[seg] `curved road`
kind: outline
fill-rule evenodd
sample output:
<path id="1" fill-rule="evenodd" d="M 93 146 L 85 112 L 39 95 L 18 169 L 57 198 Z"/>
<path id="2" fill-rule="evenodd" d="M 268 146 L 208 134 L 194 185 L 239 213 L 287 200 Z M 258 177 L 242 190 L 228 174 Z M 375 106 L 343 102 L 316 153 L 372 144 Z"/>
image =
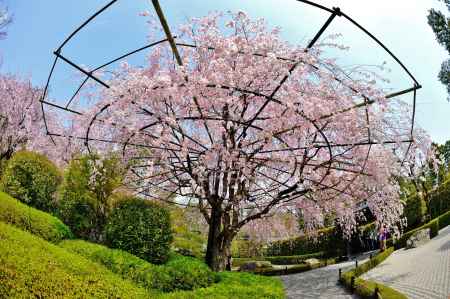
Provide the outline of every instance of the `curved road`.
<path id="1" fill-rule="evenodd" d="M 406 250 L 402 249 L 394 252 L 391 256 L 378 266 L 362 276 L 365 279 L 369 279 L 381 282 L 405 294 L 411 299 L 420 299 L 424 298 L 429 299 L 445 299 L 450 298 L 450 226 L 441 230 L 437 236 L 427 243 L 417 248 Z"/>

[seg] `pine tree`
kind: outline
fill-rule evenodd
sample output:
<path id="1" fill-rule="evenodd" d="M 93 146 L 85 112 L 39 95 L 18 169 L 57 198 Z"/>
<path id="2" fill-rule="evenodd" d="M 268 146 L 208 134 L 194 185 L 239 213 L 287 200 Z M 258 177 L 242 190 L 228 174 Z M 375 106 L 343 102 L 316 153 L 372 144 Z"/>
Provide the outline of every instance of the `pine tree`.
<path id="1" fill-rule="evenodd" d="M 450 55 L 450 18 L 446 17 L 441 11 L 437 11 L 434 9 L 430 9 L 428 17 L 428 23 L 432 28 L 436 36 L 437 41 L 443 46 L 444 46 Z M 442 64 L 438 77 L 441 82 L 446 86 L 449 94 L 448 100 L 450 101 L 450 59 L 446 59 Z M 446 4 L 449 11 L 450 11 L 450 0 L 443 0 Z"/>

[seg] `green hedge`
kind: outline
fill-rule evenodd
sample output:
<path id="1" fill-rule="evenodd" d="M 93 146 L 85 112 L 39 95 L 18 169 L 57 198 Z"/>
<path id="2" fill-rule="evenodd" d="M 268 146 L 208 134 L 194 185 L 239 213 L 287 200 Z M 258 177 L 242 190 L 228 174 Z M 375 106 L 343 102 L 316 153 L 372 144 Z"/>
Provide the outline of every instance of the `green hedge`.
<path id="1" fill-rule="evenodd" d="M 439 229 L 442 229 L 449 225 L 450 225 L 450 210 L 439 217 L 438 218 Z"/>
<path id="2" fill-rule="evenodd" d="M 273 256 L 265 257 L 265 260 L 270 261 L 272 264 L 277 265 L 294 265 L 303 263 L 306 260 L 312 258 L 317 258 L 317 259 L 321 258 L 325 256 L 325 252 L 319 252 L 317 253 L 307 254 L 303 255 L 285 256 Z"/>
<path id="3" fill-rule="evenodd" d="M 69 228 L 62 223 L 59 219 L 39 210 L 30 207 L 2 192 L 0 192 L 0 221 L 14 225 L 26 231 L 28 231 L 48 241 L 54 242 L 56 243 L 64 239 L 71 239 L 73 236 Z"/>
<path id="4" fill-rule="evenodd" d="M 441 215 L 450 210 L 450 180 L 447 180 L 436 189 L 430 196 L 429 205 L 428 203 L 429 208 L 429 212 L 432 219 L 437 217 Z"/>
<path id="5" fill-rule="evenodd" d="M 212 298 L 217 299 L 227 299 L 231 298 L 236 299 L 252 299 L 257 298 L 284 299 L 285 297 L 282 283 L 278 278 L 266 277 L 247 273 L 227 272 L 217 273 L 221 281 L 206 288 L 200 288 L 193 291 L 180 291 L 171 293 L 167 293 L 157 298 L 166 299 L 208 299 Z"/>
<path id="6" fill-rule="evenodd" d="M 172 234 L 170 214 L 168 210 L 154 202 L 137 198 L 128 198 L 118 203 L 114 208 L 108 219 L 105 229 L 106 244 L 113 248 L 124 250 L 152 263 L 159 264 L 166 262 L 169 256 L 171 242 L 173 238 Z"/>
<path id="7" fill-rule="evenodd" d="M 197 259 L 181 256 L 176 254 L 172 254 L 168 262 L 163 265 L 155 265 L 124 251 L 112 249 L 99 245 L 79 240 L 71 240 L 60 243 L 60 245 L 67 250 L 80 255 L 103 265 L 113 272 L 119 274 L 124 278 L 131 279 L 136 283 L 148 289 L 157 289 L 161 291 L 168 292 L 176 290 L 191 290 L 197 288 L 206 287 L 212 284 L 215 280 L 215 275 L 206 265 Z"/>
<path id="8" fill-rule="evenodd" d="M 109 271 L 104 267 L 63 249 L 27 232 L 21 230 L 11 225 L 0 222 L 0 298 L 148 298 L 153 296 L 144 289 L 136 286 L 132 283 Z"/>
<path id="9" fill-rule="evenodd" d="M 352 277 L 355 277 L 354 286 L 354 292 L 362 298 L 366 298 L 370 299 L 374 298 L 375 289 L 378 287 L 380 293 L 383 299 L 407 299 L 407 297 L 399 292 L 389 287 L 382 284 L 371 281 L 367 281 L 357 277 L 363 274 L 374 268 L 381 263 L 388 257 L 391 255 L 394 250 L 393 246 L 388 248 L 388 249 L 380 253 L 373 258 L 366 262 L 360 265 L 356 268 L 346 272 L 342 274 L 340 281 L 342 283 L 349 289 L 352 289 L 351 283 Z"/>
<path id="10" fill-rule="evenodd" d="M 252 273 L 261 275 L 270 276 L 275 276 L 293 274 L 305 272 L 314 269 L 327 266 L 336 263 L 336 259 L 328 259 L 326 260 L 321 260 L 320 263 L 314 265 L 302 264 L 294 265 L 289 267 L 281 268 L 283 269 L 266 268 L 262 268 L 258 269 Z"/>
<path id="11" fill-rule="evenodd" d="M 267 250 L 267 255 L 272 256 L 286 256 L 310 254 L 320 252 L 325 252 L 325 255 L 330 256 L 339 256 L 344 252 L 345 244 L 342 237 L 342 234 L 333 227 L 318 230 L 317 238 L 306 236 L 302 236 L 297 238 L 277 241 L 270 244 Z"/>
<path id="12" fill-rule="evenodd" d="M 249 258 L 232 258 L 232 265 L 236 267 L 240 266 L 245 263 L 253 261 L 269 261 L 275 265 L 295 265 L 303 263 L 306 260 L 312 258 L 321 258 L 325 256 L 325 252 L 320 252 L 316 253 L 308 254 L 304 255 L 284 256 L 272 256 Z"/>

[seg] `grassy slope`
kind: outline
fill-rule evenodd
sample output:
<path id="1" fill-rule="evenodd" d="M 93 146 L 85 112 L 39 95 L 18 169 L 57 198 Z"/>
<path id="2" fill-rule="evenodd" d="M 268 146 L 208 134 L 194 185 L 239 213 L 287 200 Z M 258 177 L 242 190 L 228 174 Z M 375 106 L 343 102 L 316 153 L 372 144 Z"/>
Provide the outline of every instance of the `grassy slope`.
<path id="1" fill-rule="evenodd" d="M 92 261 L 103 265 L 113 272 L 133 281 L 142 286 L 149 289 L 157 289 L 161 291 L 169 292 L 178 289 L 190 290 L 202 287 L 207 287 L 215 281 L 215 274 L 202 262 L 194 258 L 186 257 L 176 254 L 171 254 L 169 261 L 165 264 L 161 265 L 154 265 L 131 254 L 121 250 L 114 249 L 80 240 L 67 240 L 58 244 L 67 250 L 82 256 Z"/>
<path id="2" fill-rule="evenodd" d="M 49 214 L 28 206 L 0 191 L 0 221 L 7 223 L 12 224 L 21 229 L 27 231 L 48 241 L 56 243 L 64 239 L 72 238 L 73 236 L 69 228 L 65 225 L 57 218 Z"/>
<path id="3" fill-rule="evenodd" d="M 207 266 L 196 259 L 178 256 L 173 257 L 167 264 L 158 266 L 151 264 L 123 251 L 112 249 L 99 245 L 77 240 L 69 240 L 61 243 L 63 248 L 86 257 L 105 266 L 112 271 L 134 281 L 138 284 L 151 289 L 157 289 L 165 291 L 174 291 L 174 286 L 178 289 L 189 287 L 197 289 L 190 291 L 179 291 L 168 293 L 160 293 L 156 298 L 238 298 L 284 298 L 284 292 L 280 279 L 270 278 L 244 273 L 218 273 L 220 281 L 207 287 L 200 287 L 210 285 L 212 276 Z"/>
<path id="4" fill-rule="evenodd" d="M 157 298 L 164 299 L 207 299 L 211 298 L 218 299 L 226 299 L 230 298 L 237 299 L 246 299 L 263 298 L 280 299 L 285 298 L 282 282 L 278 279 L 245 273 L 224 272 L 219 274 L 220 278 L 220 282 L 207 288 L 203 288 L 190 291 L 182 291 L 163 294 Z"/>
<path id="5" fill-rule="evenodd" d="M 208 286 L 211 282 L 211 274 L 203 275 L 206 269 L 210 272 L 203 263 L 196 260 L 178 256 L 164 266 L 142 265 L 138 258 L 124 252 L 119 252 L 99 245 L 77 240 L 60 243 L 64 248 L 48 242 L 58 243 L 62 240 L 74 237 L 69 229 L 57 218 L 28 206 L 0 191 L 0 298 L 50 297 L 79 298 L 162 298 L 235 298 L 239 299 L 262 298 L 285 298 L 281 280 L 244 273 L 218 273 L 219 281 L 203 289 L 200 280 L 207 281 Z M 154 275 L 139 275 L 150 269 L 154 270 L 155 267 L 165 267 L 167 271 L 159 271 L 162 282 L 170 284 L 154 285 L 155 280 L 148 280 Z M 194 284 L 198 289 L 164 293 L 152 289 L 169 291 L 180 287 L 180 281 L 185 285 Z M 97 248 L 104 248 L 98 256 Z M 138 281 L 146 277 L 147 281 Z M 139 264 L 136 270 L 135 263 Z"/>
<path id="6" fill-rule="evenodd" d="M 79 297 L 112 298 L 148 298 L 150 294 L 145 290 L 136 286 L 132 283 L 109 271 L 104 267 L 77 255 L 71 253 L 38 237 L 7 224 L 0 222 L 0 298 L 52 297 L 79 298 Z"/>

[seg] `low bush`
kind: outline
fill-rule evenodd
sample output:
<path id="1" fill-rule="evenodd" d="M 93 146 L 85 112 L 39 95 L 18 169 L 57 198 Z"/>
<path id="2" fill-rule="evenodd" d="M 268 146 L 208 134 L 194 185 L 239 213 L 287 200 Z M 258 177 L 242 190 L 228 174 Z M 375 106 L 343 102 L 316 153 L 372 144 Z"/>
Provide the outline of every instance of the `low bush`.
<path id="1" fill-rule="evenodd" d="M 312 258 L 321 258 L 325 256 L 325 252 L 319 252 L 317 253 L 307 254 L 303 255 L 285 256 L 273 256 L 265 257 L 264 259 L 271 262 L 272 264 L 277 265 L 294 265 L 303 263 L 306 260 Z"/>
<path id="2" fill-rule="evenodd" d="M 181 256 L 176 254 L 172 254 L 168 262 L 163 265 L 155 265 L 124 251 L 112 249 L 103 246 L 79 240 L 71 240 L 60 243 L 60 245 L 67 250 L 87 258 L 92 261 L 103 265 L 113 272 L 120 275 L 124 278 L 132 280 L 136 283 L 148 289 L 155 289 L 166 292 L 177 290 L 190 290 L 211 285 L 215 280 L 215 275 L 206 265 L 197 259 Z"/>
<path id="3" fill-rule="evenodd" d="M 0 222 L 0 298 L 135 298 L 146 298 L 153 297 L 151 293 L 142 288 L 136 286 L 132 283 L 109 271 L 104 267 L 77 255 L 69 252 L 38 237 L 7 224 Z"/>
<path id="4" fill-rule="evenodd" d="M 110 247 L 124 250 L 152 263 L 159 264 L 166 262 L 169 256 L 170 248 L 170 244 L 172 240 L 172 235 L 170 217 L 169 211 L 156 203 L 136 198 L 128 198 L 130 199 L 120 201 L 114 208 L 108 218 L 108 222 L 105 228 L 105 232 L 106 242 Z"/>
<path id="5" fill-rule="evenodd" d="M 231 298 L 236 299 L 248 299 L 261 298 L 280 299 L 285 298 L 283 286 L 280 280 L 276 278 L 261 276 L 247 273 L 227 272 L 218 273 L 220 280 L 218 283 L 214 284 L 207 288 L 200 288 L 193 291 L 180 291 L 161 295 L 160 299 L 207 299 L 211 298 L 218 299 L 227 299 Z"/>
<path id="6" fill-rule="evenodd" d="M 255 271 L 253 273 L 266 276 L 275 276 L 293 274 L 300 273 L 311 270 L 329 265 L 336 263 L 336 259 L 325 259 L 327 260 L 322 260 L 317 264 L 313 265 L 305 264 L 306 263 L 296 265 L 288 266 L 285 267 L 280 269 L 272 268 L 259 268 Z"/>
<path id="7" fill-rule="evenodd" d="M 308 254 L 304 255 L 284 256 L 270 256 L 262 257 L 240 258 L 233 258 L 232 263 L 233 267 L 238 267 L 245 263 L 253 261 L 269 261 L 275 265 L 295 265 L 303 263 L 306 260 L 310 258 L 321 258 L 325 256 L 325 252 L 320 252 L 316 253 Z"/>
<path id="8" fill-rule="evenodd" d="M 54 210 L 55 203 L 54 199 L 54 195 L 61 180 L 61 176 L 56 166 L 46 157 L 37 153 L 25 151 L 19 151 L 9 160 L 3 172 L 0 187 L 1 189 L 15 198 L 28 205 L 44 211 L 50 211 Z"/>
<path id="9" fill-rule="evenodd" d="M 310 254 L 320 252 L 325 252 L 325 255 L 330 256 L 339 256 L 344 252 L 345 244 L 342 237 L 342 233 L 334 227 L 318 230 L 316 236 L 302 236 L 297 238 L 285 240 L 277 241 L 270 244 L 267 250 L 267 255 L 272 256 L 286 256 Z"/>
<path id="10" fill-rule="evenodd" d="M 2 192 L 0 192 L 0 221 L 10 224 L 36 235 L 48 241 L 56 243 L 64 239 L 71 239 L 73 236 L 69 228 L 65 225 L 57 218 L 46 213 L 30 207 Z"/>
<path id="11" fill-rule="evenodd" d="M 407 299 L 407 297 L 399 292 L 387 286 L 371 281 L 367 281 L 358 277 L 363 274 L 374 268 L 381 263 L 388 257 L 391 255 L 394 250 L 393 246 L 389 248 L 375 256 L 375 257 L 353 269 L 342 274 L 340 281 L 342 283 L 349 289 L 353 291 L 362 298 L 373 299 L 377 287 L 379 292 L 383 299 Z M 352 287 L 352 277 L 355 277 L 354 284 Z"/>

